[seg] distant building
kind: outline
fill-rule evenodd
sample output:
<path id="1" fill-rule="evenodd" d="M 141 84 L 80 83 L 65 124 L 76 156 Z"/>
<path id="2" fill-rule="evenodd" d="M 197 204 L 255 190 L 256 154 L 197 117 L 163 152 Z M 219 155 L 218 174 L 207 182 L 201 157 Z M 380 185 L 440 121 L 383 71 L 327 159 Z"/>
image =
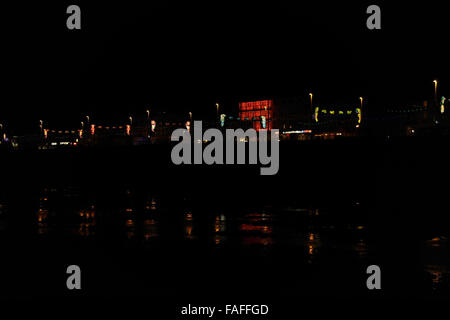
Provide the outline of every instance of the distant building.
<path id="1" fill-rule="evenodd" d="M 76 146 L 81 138 L 81 130 L 75 130 L 53 129 L 43 129 L 42 135 L 34 135 L 39 138 L 38 149 L 49 149 L 66 148 Z M 25 140 L 31 141 L 34 140 L 29 137 Z M 37 140 L 37 138 L 34 139 Z"/>
<path id="2" fill-rule="evenodd" d="M 359 128 L 363 123 L 362 111 L 360 107 L 354 106 L 321 106 L 319 107 L 315 107 L 313 118 L 313 130 L 316 137 L 350 136 L 354 136 L 358 135 L 360 131 Z"/>
<path id="3" fill-rule="evenodd" d="M 273 126 L 274 110 L 274 100 L 259 100 L 261 101 L 241 102 L 239 104 L 239 120 L 245 122 L 251 122 L 253 128 L 258 131 L 264 129 L 271 130 Z"/>
<path id="4" fill-rule="evenodd" d="M 315 138 L 323 138 L 327 139 L 339 136 L 354 136 L 358 134 L 358 129 L 362 121 L 362 110 L 356 106 L 343 107 L 333 106 L 328 107 L 322 106 L 314 106 L 306 103 L 304 98 L 294 97 L 290 98 L 274 99 L 239 102 L 239 119 L 242 124 L 249 123 L 255 130 L 268 129 L 280 129 L 281 139 L 300 140 L 307 140 Z"/>

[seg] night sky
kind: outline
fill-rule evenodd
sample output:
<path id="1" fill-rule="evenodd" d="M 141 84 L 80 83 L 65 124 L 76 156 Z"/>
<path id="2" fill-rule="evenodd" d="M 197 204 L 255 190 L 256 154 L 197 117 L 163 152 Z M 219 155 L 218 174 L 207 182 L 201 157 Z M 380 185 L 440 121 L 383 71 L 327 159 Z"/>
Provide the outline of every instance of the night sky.
<path id="1" fill-rule="evenodd" d="M 448 14 L 443 5 L 427 1 L 426 5 L 405 1 L 396 4 L 362 1 L 356 4 L 339 1 L 312 1 L 308 5 L 300 2 L 268 5 L 223 2 L 219 5 L 169 5 L 132 1 L 82 1 L 41 3 L 31 2 L 3 5 L 1 23 L 3 58 L 3 85 L 0 118 L 12 133 L 37 131 L 39 118 L 45 120 L 49 127 L 61 128 L 78 126 L 84 115 L 88 114 L 94 119 L 127 119 L 129 115 L 145 115 L 145 110 L 187 113 L 192 110 L 198 117 L 215 115 L 215 101 L 220 101 L 226 112 L 236 112 L 238 100 L 247 98 L 304 96 L 307 103 L 310 90 L 320 104 L 359 104 L 359 96 L 363 96 L 371 113 L 375 114 L 392 105 L 422 102 L 433 95 L 433 79 L 438 79 L 441 94 L 450 96 L 450 84 L 448 56 L 450 43 Z M 371 31 L 366 28 L 366 7 L 377 3 L 382 9 L 382 30 Z M 82 30 L 66 29 L 66 7 L 71 4 L 79 4 L 82 12 Z"/>

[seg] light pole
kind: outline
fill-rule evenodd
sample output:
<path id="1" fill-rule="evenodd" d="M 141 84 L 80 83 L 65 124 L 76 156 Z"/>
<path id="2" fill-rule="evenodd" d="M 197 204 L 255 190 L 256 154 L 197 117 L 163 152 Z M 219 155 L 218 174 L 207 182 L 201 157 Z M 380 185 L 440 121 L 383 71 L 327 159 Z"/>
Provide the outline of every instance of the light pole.
<path id="1" fill-rule="evenodd" d="M 41 135 L 43 132 L 43 120 L 39 120 L 40 126 Z"/>
<path id="2" fill-rule="evenodd" d="M 216 103 L 216 116 L 218 119 L 219 111 L 219 103 Z"/>
<path id="3" fill-rule="evenodd" d="M 361 124 L 362 119 L 362 115 L 363 101 L 363 97 L 359 97 L 361 103 L 360 105 L 359 112 L 357 108 L 356 112 L 357 110 L 358 122 L 357 120 L 358 124 L 356 126 L 358 129 L 359 127 L 360 122 Z"/>
<path id="4" fill-rule="evenodd" d="M 81 121 L 81 129 L 79 133 L 79 137 L 82 138 L 83 138 L 84 130 L 84 123 L 85 122 Z"/>
<path id="5" fill-rule="evenodd" d="M 313 110 L 313 93 L 309 93 L 310 99 L 310 112 L 312 116 Z"/>
<path id="6" fill-rule="evenodd" d="M 129 125 L 125 126 L 127 127 L 127 135 L 130 136 L 131 134 L 131 130 L 133 121 L 133 117 L 131 116 L 129 116 Z"/>
<path id="7" fill-rule="evenodd" d="M 434 83 L 435 91 L 435 102 L 437 105 L 437 90 L 438 82 L 439 81 L 435 80 L 432 82 Z"/>
<path id="8" fill-rule="evenodd" d="M 190 120 L 192 124 L 192 112 L 189 112 Z"/>
<path id="9" fill-rule="evenodd" d="M 149 136 L 150 128 L 150 110 L 148 109 L 146 110 L 147 116 L 147 120 L 146 127 L 147 133 L 147 137 L 151 137 Z"/>

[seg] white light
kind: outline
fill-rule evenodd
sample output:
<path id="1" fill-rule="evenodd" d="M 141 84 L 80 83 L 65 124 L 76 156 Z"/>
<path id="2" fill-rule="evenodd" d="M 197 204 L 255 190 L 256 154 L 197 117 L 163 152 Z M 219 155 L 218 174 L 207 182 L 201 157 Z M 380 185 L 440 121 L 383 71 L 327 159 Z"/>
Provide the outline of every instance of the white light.
<path id="1" fill-rule="evenodd" d="M 282 133 L 284 134 L 297 134 L 310 133 L 313 131 L 309 130 L 298 130 L 294 131 L 286 131 Z"/>

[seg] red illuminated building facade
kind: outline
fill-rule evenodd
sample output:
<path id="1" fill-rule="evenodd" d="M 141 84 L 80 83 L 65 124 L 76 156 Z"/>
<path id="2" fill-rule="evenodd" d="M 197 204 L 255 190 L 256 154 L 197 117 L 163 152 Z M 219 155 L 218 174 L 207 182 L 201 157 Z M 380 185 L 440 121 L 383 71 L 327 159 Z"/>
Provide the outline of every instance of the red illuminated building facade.
<path id="1" fill-rule="evenodd" d="M 243 102 L 239 102 L 239 119 L 242 121 L 251 121 L 253 125 L 251 126 L 258 131 L 262 129 L 266 129 L 271 130 L 273 125 L 273 118 L 274 104 L 273 100 L 259 100 L 261 101 Z"/>

